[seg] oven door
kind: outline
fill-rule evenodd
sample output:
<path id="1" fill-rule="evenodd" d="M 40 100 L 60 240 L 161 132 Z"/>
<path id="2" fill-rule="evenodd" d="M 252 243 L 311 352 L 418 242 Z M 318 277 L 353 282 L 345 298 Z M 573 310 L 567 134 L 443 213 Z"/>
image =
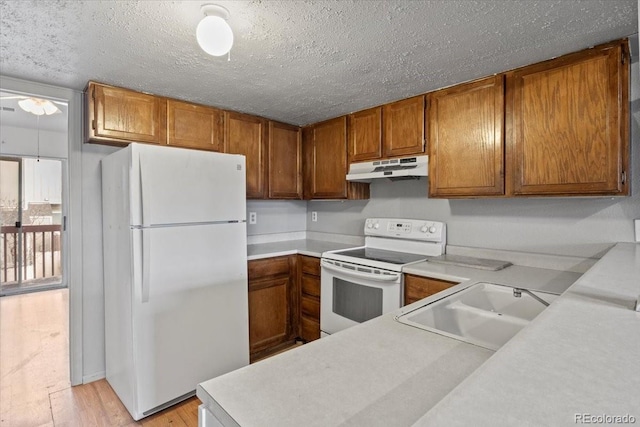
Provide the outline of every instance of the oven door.
<path id="1" fill-rule="evenodd" d="M 321 331 L 327 334 L 332 334 L 397 309 L 401 307 L 402 289 L 402 273 L 358 265 L 340 261 L 321 259 L 321 313 L 320 317 Z"/>

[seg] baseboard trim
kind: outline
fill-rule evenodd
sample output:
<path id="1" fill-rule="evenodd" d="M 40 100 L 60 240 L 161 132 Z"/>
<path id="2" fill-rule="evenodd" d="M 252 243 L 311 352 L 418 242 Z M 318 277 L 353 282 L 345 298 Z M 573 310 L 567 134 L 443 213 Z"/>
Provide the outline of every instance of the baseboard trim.
<path id="1" fill-rule="evenodd" d="M 87 375 L 83 376 L 82 383 L 85 384 L 100 380 L 106 378 L 106 373 L 105 371 L 101 371 L 90 375 Z"/>

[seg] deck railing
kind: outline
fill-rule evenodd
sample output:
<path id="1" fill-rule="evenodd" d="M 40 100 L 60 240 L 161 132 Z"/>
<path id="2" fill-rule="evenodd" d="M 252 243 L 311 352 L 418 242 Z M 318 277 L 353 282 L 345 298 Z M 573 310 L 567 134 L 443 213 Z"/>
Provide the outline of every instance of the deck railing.
<path id="1" fill-rule="evenodd" d="M 18 269 L 22 268 L 22 280 L 44 279 L 61 275 L 61 225 L 24 225 L 20 234 L 20 228 L 13 226 L 0 226 L 0 246 L 2 250 L 2 255 L 0 259 L 2 263 L 0 270 L 2 284 L 18 281 Z M 18 254 L 19 246 L 22 253 L 22 266 L 18 262 Z M 21 248 L 18 244 L 21 235 L 22 243 Z"/>

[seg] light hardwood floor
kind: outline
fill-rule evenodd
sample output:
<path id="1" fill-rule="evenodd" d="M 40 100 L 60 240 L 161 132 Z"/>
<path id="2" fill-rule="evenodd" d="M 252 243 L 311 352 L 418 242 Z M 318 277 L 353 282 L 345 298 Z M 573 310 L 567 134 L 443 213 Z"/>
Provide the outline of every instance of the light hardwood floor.
<path id="1" fill-rule="evenodd" d="M 71 426 L 171 426 L 175 427 L 198 426 L 197 407 L 201 402 L 195 397 L 136 423 L 131 417 L 106 381 L 102 380 L 71 388 L 69 380 L 68 345 L 68 289 L 55 290 L 0 298 L 0 426 L 5 427 Z"/>

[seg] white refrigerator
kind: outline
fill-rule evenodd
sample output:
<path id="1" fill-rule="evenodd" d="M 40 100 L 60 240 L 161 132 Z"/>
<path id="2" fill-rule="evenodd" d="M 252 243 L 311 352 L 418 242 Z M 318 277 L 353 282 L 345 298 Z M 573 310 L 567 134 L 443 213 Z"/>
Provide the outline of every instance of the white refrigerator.
<path id="1" fill-rule="evenodd" d="M 130 145 L 102 159 L 103 224 L 106 369 L 106 379 L 136 421 L 192 396 L 198 383 L 249 364 L 246 234 L 245 160 L 244 156 L 139 144 Z"/>

